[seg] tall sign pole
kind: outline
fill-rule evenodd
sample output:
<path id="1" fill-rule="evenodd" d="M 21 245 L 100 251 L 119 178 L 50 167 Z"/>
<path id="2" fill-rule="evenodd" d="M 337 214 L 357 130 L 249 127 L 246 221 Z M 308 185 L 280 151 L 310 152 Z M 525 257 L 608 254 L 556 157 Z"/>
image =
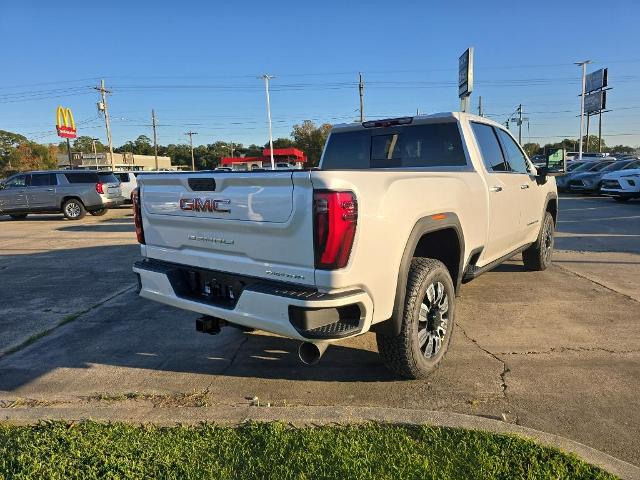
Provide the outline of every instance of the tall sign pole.
<path id="1" fill-rule="evenodd" d="M 273 146 L 272 125 L 270 105 L 269 86 L 269 81 L 274 78 L 274 77 L 267 74 L 263 74 L 261 78 L 263 78 L 265 83 L 266 103 L 267 109 L 268 123 L 269 133 L 270 155 L 271 166 L 272 170 L 275 170 L 275 164 L 273 150 Z"/>
<path id="2" fill-rule="evenodd" d="M 586 60 L 581 62 L 576 62 L 575 64 L 582 67 L 582 87 L 581 96 L 580 119 L 580 133 L 579 152 L 578 159 L 582 161 L 583 149 L 583 138 L 584 116 L 585 97 L 586 85 L 586 65 L 592 62 L 590 60 Z"/>
<path id="3" fill-rule="evenodd" d="M 460 110 L 463 112 L 469 112 L 470 97 L 473 87 L 473 47 L 469 47 L 459 58 L 459 75 L 458 82 L 460 103 Z"/>

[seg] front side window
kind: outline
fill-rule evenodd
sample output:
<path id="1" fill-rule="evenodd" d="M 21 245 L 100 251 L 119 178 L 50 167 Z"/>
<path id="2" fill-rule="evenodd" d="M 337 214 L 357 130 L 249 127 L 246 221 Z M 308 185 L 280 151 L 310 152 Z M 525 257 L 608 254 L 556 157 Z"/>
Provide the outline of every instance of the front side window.
<path id="1" fill-rule="evenodd" d="M 515 173 L 522 173 L 524 174 L 529 173 L 528 165 L 525 156 L 511 136 L 502 129 L 497 129 L 498 135 L 507 159 L 511 171 Z"/>
<path id="2" fill-rule="evenodd" d="M 5 188 L 18 188 L 25 187 L 26 183 L 26 176 L 24 175 L 19 175 L 17 176 L 12 178 L 8 180 L 5 184 Z"/>
<path id="3" fill-rule="evenodd" d="M 474 133 L 483 161 L 488 172 L 506 172 L 510 171 L 509 166 L 505 160 L 497 137 L 493 127 L 486 124 L 471 122 L 472 129 Z"/>

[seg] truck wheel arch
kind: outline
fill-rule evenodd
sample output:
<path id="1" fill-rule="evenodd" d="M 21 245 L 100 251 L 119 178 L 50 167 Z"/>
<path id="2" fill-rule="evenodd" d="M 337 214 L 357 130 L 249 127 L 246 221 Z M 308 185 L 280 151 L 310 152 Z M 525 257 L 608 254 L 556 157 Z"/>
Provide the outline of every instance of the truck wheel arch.
<path id="1" fill-rule="evenodd" d="M 426 256 L 421 253 L 428 252 L 435 242 L 443 240 L 458 240 L 454 242 L 446 242 L 451 249 L 438 252 L 427 257 L 440 260 L 447 266 L 454 284 L 455 292 L 459 290 L 463 274 L 464 262 L 464 237 L 462 227 L 457 215 L 452 212 L 444 212 L 444 213 L 421 218 L 414 226 L 406 244 L 398 271 L 398 275 L 393 309 L 391 318 L 371 326 L 371 331 L 393 335 L 399 334 L 407 280 L 412 259 L 416 256 Z"/>
<path id="2" fill-rule="evenodd" d="M 545 199 L 544 208 L 542 212 L 541 218 L 545 218 L 544 217 L 545 212 L 549 211 L 553 218 L 554 222 L 557 226 L 558 202 L 558 197 L 556 193 L 552 192 L 548 192 Z"/>

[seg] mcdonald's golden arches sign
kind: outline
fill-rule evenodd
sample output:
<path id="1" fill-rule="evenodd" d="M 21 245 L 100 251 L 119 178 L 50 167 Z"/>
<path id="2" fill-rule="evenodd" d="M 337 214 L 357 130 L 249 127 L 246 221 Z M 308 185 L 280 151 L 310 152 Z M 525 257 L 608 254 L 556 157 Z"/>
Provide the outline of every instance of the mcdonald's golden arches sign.
<path id="1" fill-rule="evenodd" d="M 77 132 L 75 123 L 73 115 L 70 109 L 58 105 L 56 115 L 56 127 L 58 136 L 65 138 L 77 138 Z"/>

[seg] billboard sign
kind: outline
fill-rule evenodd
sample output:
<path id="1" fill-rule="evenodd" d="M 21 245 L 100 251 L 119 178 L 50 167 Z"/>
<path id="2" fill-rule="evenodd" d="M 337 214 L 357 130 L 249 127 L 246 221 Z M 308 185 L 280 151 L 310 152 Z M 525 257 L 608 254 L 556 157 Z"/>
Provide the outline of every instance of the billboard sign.
<path id="1" fill-rule="evenodd" d="M 591 92 L 597 90 L 602 89 L 608 86 L 608 69 L 604 68 L 591 73 L 586 76 L 586 83 L 585 92 Z"/>
<path id="2" fill-rule="evenodd" d="M 459 97 L 462 98 L 470 95 L 473 89 L 473 47 L 469 47 L 459 58 L 459 79 L 458 83 L 459 89 Z"/>
<path id="3" fill-rule="evenodd" d="M 590 114 L 598 112 L 606 108 L 606 90 L 597 90 L 597 91 L 589 93 L 585 95 L 584 108 L 585 114 Z"/>
<path id="4" fill-rule="evenodd" d="M 70 109 L 58 105 L 56 113 L 56 128 L 58 136 L 65 138 L 77 138 L 77 132 L 75 123 L 73 115 Z"/>

